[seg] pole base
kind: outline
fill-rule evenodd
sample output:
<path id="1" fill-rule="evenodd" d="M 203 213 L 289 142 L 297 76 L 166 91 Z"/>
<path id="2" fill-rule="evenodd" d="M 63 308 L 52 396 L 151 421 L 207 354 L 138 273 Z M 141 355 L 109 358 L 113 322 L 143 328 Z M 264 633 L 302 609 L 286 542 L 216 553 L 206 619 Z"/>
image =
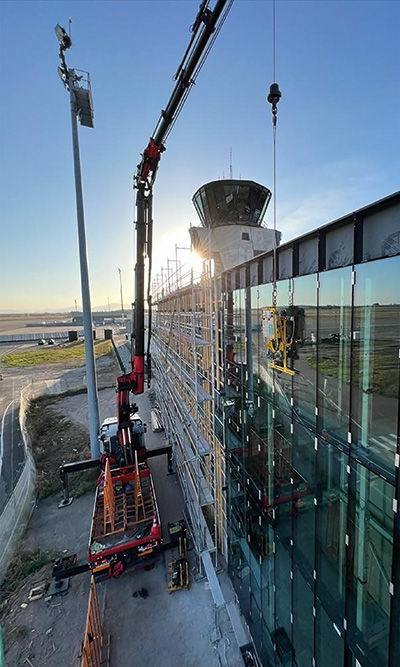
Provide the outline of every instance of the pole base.
<path id="1" fill-rule="evenodd" d="M 58 508 L 61 508 L 66 507 L 71 505 L 73 501 L 73 497 L 69 497 L 66 501 L 66 499 L 64 499 L 58 504 Z"/>

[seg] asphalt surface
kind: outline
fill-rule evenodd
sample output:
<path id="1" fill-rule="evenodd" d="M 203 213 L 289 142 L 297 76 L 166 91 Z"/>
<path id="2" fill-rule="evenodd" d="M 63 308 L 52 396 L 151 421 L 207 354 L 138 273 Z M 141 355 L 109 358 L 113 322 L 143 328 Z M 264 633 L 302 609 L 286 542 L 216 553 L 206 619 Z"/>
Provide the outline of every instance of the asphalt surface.
<path id="1" fill-rule="evenodd" d="M 21 471 L 25 456 L 23 442 L 19 424 L 19 402 L 21 389 L 27 384 L 27 376 L 13 375 L 7 368 L 6 372 L 0 371 L 2 379 L 0 381 L 0 513 L 10 496 Z M 2 344 L 0 348 L 0 358 L 21 346 Z"/>
<path id="2" fill-rule="evenodd" d="M 22 436 L 19 424 L 19 401 L 15 400 L 10 402 L 3 412 L 2 416 L 1 425 L 0 454 L 0 512 L 9 498 L 21 472 L 25 456 Z"/>

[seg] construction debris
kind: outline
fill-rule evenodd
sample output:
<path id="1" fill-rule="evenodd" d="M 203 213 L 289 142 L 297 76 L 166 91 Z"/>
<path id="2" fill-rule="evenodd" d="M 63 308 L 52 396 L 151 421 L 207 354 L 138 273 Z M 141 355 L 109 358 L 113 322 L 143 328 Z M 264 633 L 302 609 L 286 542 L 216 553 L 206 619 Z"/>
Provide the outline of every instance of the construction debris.
<path id="1" fill-rule="evenodd" d="M 42 598 L 44 595 L 46 591 L 48 581 L 46 579 L 39 584 L 33 588 L 31 590 L 29 594 L 28 599 L 30 602 L 35 601 Z"/>
<path id="2" fill-rule="evenodd" d="M 155 407 L 151 410 L 151 416 L 152 428 L 153 432 L 158 432 L 163 430 L 164 428 L 162 424 L 160 411 L 159 408 Z"/>

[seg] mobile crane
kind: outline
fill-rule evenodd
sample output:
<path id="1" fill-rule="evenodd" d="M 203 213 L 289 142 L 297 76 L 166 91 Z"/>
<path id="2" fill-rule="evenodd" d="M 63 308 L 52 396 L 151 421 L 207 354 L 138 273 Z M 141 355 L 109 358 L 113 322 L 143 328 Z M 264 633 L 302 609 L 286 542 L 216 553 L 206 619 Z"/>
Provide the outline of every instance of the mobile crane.
<path id="1" fill-rule="evenodd" d="M 191 29 L 192 37 L 174 77 L 176 83 L 165 110 L 163 110 L 134 175 L 134 188 L 136 192 L 136 248 L 134 317 L 131 362 L 132 370 L 117 377 L 116 385 L 117 399 L 117 417 L 106 420 L 99 431 L 103 444 L 101 459 L 65 464 L 59 468 L 64 488 L 63 505 L 69 504 L 68 473 L 100 465 L 102 469 L 98 482 L 89 542 L 89 561 L 87 566 L 97 578 L 116 576 L 139 558 L 169 546 L 162 543 L 161 524 L 151 474 L 147 462 L 148 457 L 168 454 L 168 470 L 172 471 L 172 450 L 170 446 L 147 451 L 144 445 L 144 426 L 137 414 L 138 406 L 130 401 L 130 396 L 144 393 L 146 370 L 148 387 L 151 382 L 151 360 L 150 347 L 151 325 L 151 298 L 150 294 L 152 249 L 152 208 L 153 188 L 162 154 L 165 150 L 165 142 L 182 109 L 187 97 L 230 10 L 234 0 L 217 0 L 213 9 L 209 8 L 210 0 L 203 0 Z M 148 320 L 147 370 L 145 369 L 145 257 L 148 257 L 148 286 L 147 290 Z M 66 38 L 65 47 L 61 42 L 60 57 L 63 63 L 63 51 L 72 45 Z M 68 575 L 62 570 L 57 572 L 57 578 Z M 84 571 L 84 566 L 78 566 L 77 572 Z M 173 533 L 180 536 L 180 530 Z"/>

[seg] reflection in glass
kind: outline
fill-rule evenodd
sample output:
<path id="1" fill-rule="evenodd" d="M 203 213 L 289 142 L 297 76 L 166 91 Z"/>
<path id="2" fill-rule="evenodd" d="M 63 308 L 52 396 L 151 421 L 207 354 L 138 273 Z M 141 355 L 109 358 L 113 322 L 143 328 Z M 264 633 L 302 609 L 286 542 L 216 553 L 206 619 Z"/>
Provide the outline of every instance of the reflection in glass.
<path id="1" fill-rule="evenodd" d="M 400 304 L 399 288 L 393 290 L 393 278 L 400 275 L 400 256 L 388 259 L 371 262 L 357 267 L 355 293 L 352 362 L 352 433 L 358 456 L 372 460 L 385 470 L 393 471 L 396 443 L 399 382 Z"/>
<path id="2" fill-rule="evenodd" d="M 368 657 L 370 665 L 387 665 L 390 605 L 391 600 L 389 583 L 391 579 L 393 536 L 392 538 L 393 512 L 393 487 L 359 464 L 352 463 L 353 485 L 351 503 L 351 553 L 352 571 L 351 586 L 348 594 L 349 610 L 348 619 L 350 635 Z"/>
<path id="3" fill-rule="evenodd" d="M 295 656 L 297 667 L 307 667 L 312 664 L 313 652 L 313 635 L 314 617 L 313 613 L 314 599 L 314 595 L 310 585 L 304 579 L 297 568 L 294 569 L 293 593 L 293 615 L 294 619 L 293 626 L 293 644 L 295 648 Z"/>
<path id="4" fill-rule="evenodd" d="M 316 416 L 316 358 L 317 336 L 317 282 L 315 274 L 294 279 L 294 302 L 297 307 L 302 309 L 304 313 L 304 324 L 302 334 L 302 338 L 298 340 L 297 351 L 298 359 L 295 363 L 296 373 L 293 379 L 294 385 L 293 391 L 294 409 L 297 419 L 306 427 L 315 430 Z"/>
<path id="5" fill-rule="evenodd" d="M 400 257 L 358 265 L 354 287 L 351 266 L 327 272 L 278 281 L 276 309 L 302 315 L 295 342 L 294 375 L 272 367 L 267 347 L 265 312 L 272 307 L 272 284 L 236 290 L 226 297 L 224 332 L 226 348 L 225 383 L 223 401 L 225 432 L 228 454 L 229 571 L 260 656 L 273 665 L 272 646 L 282 640 L 286 647 L 285 660 L 300 667 L 315 663 L 316 667 L 341 667 L 351 652 L 363 667 L 386 667 L 388 659 L 393 549 L 393 474 L 398 412 L 400 325 L 400 298 L 393 286 L 393 276 L 400 275 Z M 283 662 L 277 648 L 275 664 Z"/>
<path id="6" fill-rule="evenodd" d="M 328 441 L 347 445 L 349 425 L 350 391 L 350 355 L 351 333 L 351 267 L 323 273 L 320 278 L 320 286 L 318 316 L 318 391 L 319 433 Z"/>
<path id="7" fill-rule="evenodd" d="M 317 542 L 316 559 L 316 569 L 318 574 L 316 584 L 317 597 L 321 600 L 328 611 L 331 619 L 341 628 L 345 614 L 345 552 L 346 546 L 345 539 L 347 519 L 348 476 L 347 469 L 348 456 L 329 443 L 321 439 L 318 444 L 317 461 L 317 521 L 316 538 Z"/>
<path id="8" fill-rule="evenodd" d="M 343 667 L 344 663 L 344 643 L 339 626 L 329 618 L 323 606 L 317 600 L 316 615 L 316 665 L 319 667 Z"/>
<path id="9" fill-rule="evenodd" d="M 193 202 L 203 225 L 207 227 L 213 227 L 232 224 L 244 224 L 254 226 L 260 226 L 272 194 L 267 188 L 252 181 L 232 180 L 221 180 L 212 182 L 202 186 L 193 197 Z"/>

